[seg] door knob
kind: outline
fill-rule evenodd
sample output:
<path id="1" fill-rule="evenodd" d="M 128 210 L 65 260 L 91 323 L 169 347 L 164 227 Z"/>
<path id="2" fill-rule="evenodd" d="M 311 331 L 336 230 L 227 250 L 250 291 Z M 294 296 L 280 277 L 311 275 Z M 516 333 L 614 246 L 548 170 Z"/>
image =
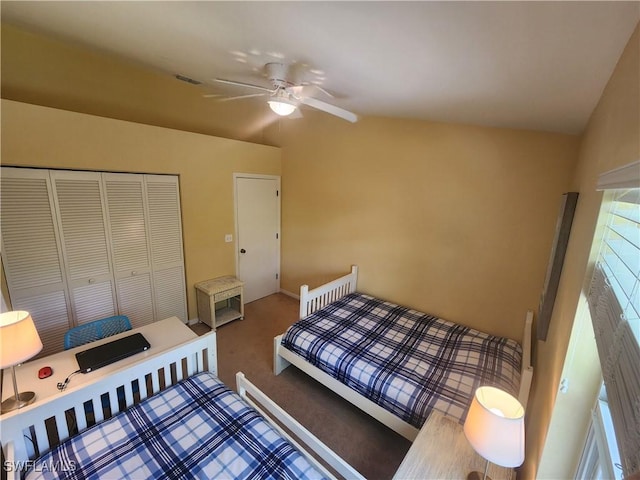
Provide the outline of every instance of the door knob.
<path id="1" fill-rule="evenodd" d="M 246 253 L 246 251 L 244 248 L 240 250 L 240 253 L 244 253 L 242 254 Z"/>

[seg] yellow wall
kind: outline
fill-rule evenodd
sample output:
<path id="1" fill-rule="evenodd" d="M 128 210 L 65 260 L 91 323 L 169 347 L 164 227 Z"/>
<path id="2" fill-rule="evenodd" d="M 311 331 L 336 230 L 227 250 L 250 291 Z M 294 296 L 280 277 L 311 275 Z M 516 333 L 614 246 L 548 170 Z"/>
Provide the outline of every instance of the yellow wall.
<path id="1" fill-rule="evenodd" d="M 562 193 L 569 190 L 580 139 L 575 136 L 381 118 L 366 118 L 354 125 L 322 114 L 305 115 L 305 122 L 291 122 L 283 134 L 283 185 L 282 288 L 295 293 L 303 282 L 314 286 L 349 269 L 350 264 L 360 265 L 359 289 L 467 325 L 520 340 L 527 308 L 536 310 L 543 284 Z"/>
<path id="2" fill-rule="evenodd" d="M 261 110 L 256 111 L 254 101 L 218 102 L 212 98 L 203 98 L 203 94 L 213 91 L 206 84 L 211 79 L 197 79 L 205 83 L 197 87 L 177 80 L 170 74 L 153 70 L 136 63 L 28 31 L 3 23 L 1 33 L 2 98 L 170 128 L 241 140 L 274 145 L 274 130 L 271 128 L 271 141 L 267 140 L 268 126 L 278 118 L 263 101 Z"/>
<path id="3" fill-rule="evenodd" d="M 640 27 L 637 27 L 617 65 L 590 120 L 581 142 L 578 167 L 572 182 L 572 188 L 580 192 L 580 199 L 574 220 L 560 286 L 550 327 L 548 341 L 539 343 L 534 384 L 536 394 L 527 414 L 527 460 L 525 464 L 525 478 L 534 478 L 546 438 L 546 431 L 553 408 L 576 312 L 581 304 L 580 298 L 587 292 L 592 270 L 592 245 L 603 193 L 594 190 L 599 174 L 640 159 Z M 548 439 L 561 449 L 585 439 L 582 431 L 575 432 L 575 428 L 559 428 L 554 430 L 557 436 Z M 565 478 L 557 470 L 553 478 Z M 558 404 L 567 400 L 558 395 Z M 579 406 L 573 403 L 574 413 Z"/>
<path id="4" fill-rule="evenodd" d="M 234 215 L 233 172 L 281 175 L 280 149 L 278 148 L 105 118 L 6 100 L 2 100 L 1 147 L 2 165 L 143 173 L 176 174 L 180 176 L 180 183 L 188 306 L 190 319 L 197 317 L 194 283 L 214 277 L 235 273 L 234 243 L 224 243 L 224 234 L 235 232 Z"/>

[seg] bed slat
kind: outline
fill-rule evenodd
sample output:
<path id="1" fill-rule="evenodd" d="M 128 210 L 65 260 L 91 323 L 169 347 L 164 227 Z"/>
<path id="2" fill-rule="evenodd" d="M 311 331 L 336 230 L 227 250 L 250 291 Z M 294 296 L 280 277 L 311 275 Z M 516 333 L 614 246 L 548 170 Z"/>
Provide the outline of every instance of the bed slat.
<path id="1" fill-rule="evenodd" d="M 65 412 L 58 412 L 54 416 L 59 438 L 69 438 L 69 430 L 66 418 Z"/>
<path id="2" fill-rule="evenodd" d="M 171 385 L 171 365 L 173 364 L 171 364 L 162 369 L 164 382 L 164 388 L 166 388 L 166 386 Z"/>
<path id="3" fill-rule="evenodd" d="M 132 383 L 133 382 L 129 381 L 122 386 L 124 387 L 125 403 L 126 408 L 128 408 L 134 404 L 134 400 Z"/>
<path id="4" fill-rule="evenodd" d="M 37 423 L 33 425 L 35 439 L 34 443 L 40 453 L 49 449 L 49 438 L 45 423 L 43 422 L 41 423 Z M 17 447 L 15 451 L 20 451 Z"/>
<path id="5" fill-rule="evenodd" d="M 138 390 L 139 401 L 142 401 L 145 397 L 146 399 L 146 381 L 144 375 L 143 376 L 139 376 L 136 380 L 137 380 Z"/>
<path id="6" fill-rule="evenodd" d="M 159 375 L 151 375 L 152 389 L 152 391 L 151 395 L 154 395 L 160 391 L 160 386 Z"/>
<path id="7" fill-rule="evenodd" d="M 74 407 L 76 422 L 77 427 L 78 431 L 82 431 L 86 429 L 87 427 L 87 421 L 85 412 L 83 404 L 79 406 Z"/>
<path id="8" fill-rule="evenodd" d="M 91 402 L 92 400 L 92 405 L 95 422 L 98 423 L 104 420 L 104 415 L 102 407 L 101 394 L 97 394 L 99 395 L 92 397 Z"/>
<path id="9" fill-rule="evenodd" d="M 196 372 L 197 366 L 197 360 L 192 357 L 187 357 L 186 362 L 187 373 L 187 377 L 191 376 Z"/>

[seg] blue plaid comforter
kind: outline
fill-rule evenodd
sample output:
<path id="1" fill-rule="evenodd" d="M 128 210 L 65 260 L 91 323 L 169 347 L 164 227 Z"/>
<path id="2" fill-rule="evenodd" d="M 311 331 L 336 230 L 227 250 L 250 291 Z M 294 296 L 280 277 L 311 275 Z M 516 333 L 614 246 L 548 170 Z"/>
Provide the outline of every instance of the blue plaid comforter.
<path id="1" fill-rule="evenodd" d="M 522 357 L 521 345 L 512 340 L 487 334 L 360 293 L 352 293 L 334 302 L 292 325 L 282 338 L 282 346 L 301 356 L 312 364 L 413 426 L 420 428 L 427 418 L 431 410 L 435 409 L 463 423 L 474 393 L 479 386 L 488 385 L 499 387 L 517 397 Z"/>
<path id="2" fill-rule="evenodd" d="M 185 478 L 230 479 L 246 478 L 257 479 L 287 479 L 322 478 L 321 474 L 310 465 L 304 457 L 251 407 L 209 372 L 191 377 L 65 442 L 37 461 L 27 478 L 103 479 L 180 479 Z"/>

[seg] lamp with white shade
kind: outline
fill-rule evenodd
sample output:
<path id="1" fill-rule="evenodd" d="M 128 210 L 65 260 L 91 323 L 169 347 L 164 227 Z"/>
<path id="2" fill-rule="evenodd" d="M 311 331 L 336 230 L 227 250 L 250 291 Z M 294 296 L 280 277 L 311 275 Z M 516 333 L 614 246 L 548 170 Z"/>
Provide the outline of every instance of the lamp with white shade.
<path id="1" fill-rule="evenodd" d="M 513 468 L 521 465 L 524 460 L 524 408 L 515 397 L 495 387 L 484 386 L 477 389 L 467 415 L 464 425 L 464 433 L 473 448 L 486 460 L 485 470 L 483 476 L 478 472 L 471 472 L 466 479 L 486 479 L 489 462 L 505 467 Z"/>
<path id="2" fill-rule="evenodd" d="M 14 392 L 13 396 L 2 402 L 0 411 L 3 413 L 24 407 L 35 400 L 35 392 L 18 392 L 15 371 L 15 366 L 33 357 L 42 350 L 43 346 L 31 316 L 27 311 L 12 311 L 0 313 L 0 369 L 11 367 Z"/>

